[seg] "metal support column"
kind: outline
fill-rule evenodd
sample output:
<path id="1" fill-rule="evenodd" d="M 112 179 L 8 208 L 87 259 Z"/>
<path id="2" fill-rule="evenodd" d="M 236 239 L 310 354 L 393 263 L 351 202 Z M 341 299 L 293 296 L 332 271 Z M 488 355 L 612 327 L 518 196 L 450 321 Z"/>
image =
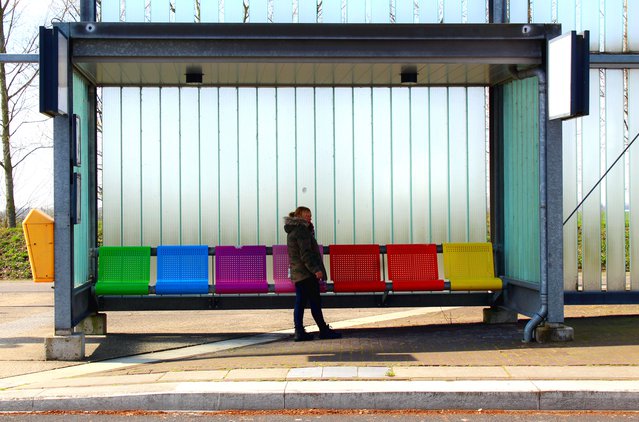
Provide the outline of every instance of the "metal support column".
<path id="1" fill-rule="evenodd" d="M 81 0 L 80 7 L 80 20 L 83 22 L 96 22 L 96 0 Z"/>

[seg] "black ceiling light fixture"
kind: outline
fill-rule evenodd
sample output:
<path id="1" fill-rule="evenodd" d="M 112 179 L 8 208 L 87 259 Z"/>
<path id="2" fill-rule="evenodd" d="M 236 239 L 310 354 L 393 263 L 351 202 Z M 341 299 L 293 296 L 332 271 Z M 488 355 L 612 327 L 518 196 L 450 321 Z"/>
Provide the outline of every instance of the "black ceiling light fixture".
<path id="1" fill-rule="evenodd" d="M 202 84 L 203 80 L 203 75 L 201 67 L 197 66 L 191 66 L 187 68 L 185 76 L 186 78 L 186 84 L 195 85 Z"/>
<path id="2" fill-rule="evenodd" d="M 406 66 L 408 67 L 403 67 L 400 74 L 401 82 L 402 85 L 413 85 L 417 84 L 417 75 L 418 77 L 417 69 L 413 66 Z"/>

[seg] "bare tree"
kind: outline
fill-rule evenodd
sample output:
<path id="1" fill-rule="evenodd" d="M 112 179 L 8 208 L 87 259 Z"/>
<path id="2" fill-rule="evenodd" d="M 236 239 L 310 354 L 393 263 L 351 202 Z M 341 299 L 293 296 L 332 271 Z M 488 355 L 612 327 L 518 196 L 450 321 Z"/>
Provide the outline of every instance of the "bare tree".
<path id="1" fill-rule="evenodd" d="M 22 126 L 32 123 L 24 118 L 25 112 L 35 105 L 35 96 L 31 88 L 38 74 L 37 64 L 31 63 L 15 63 L 11 64 L 0 62 L 0 115 L 1 119 L 0 134 L 3 155 L 0 164 L 4 172 L 6 201 L 5 208 L 7 226 L 13 227 L 17 225 L 15 198 L 15 170 L 29 155 L 40 149 L 50 147 L 42 144 L 26 148 L 17 148 L 12 143 L 15 134 Z M 21 0 L 0 0 L 0 54 L 6 54 L 10 48 L 12 53 L 25 54 L 33 54 L 38 52 L 38 33 L 37 29 L 32 34 L 28 34 L 26 39 L 13 41 L 17 34 L 17 29 L 21 18 L 20 7 Z M 56 5 L 51 5 L 58 10 L 56 14 L 58 19 L 64 19 L 69 16 L 77 16 L 78 9 L 72 0 L 64 0 Z"/>

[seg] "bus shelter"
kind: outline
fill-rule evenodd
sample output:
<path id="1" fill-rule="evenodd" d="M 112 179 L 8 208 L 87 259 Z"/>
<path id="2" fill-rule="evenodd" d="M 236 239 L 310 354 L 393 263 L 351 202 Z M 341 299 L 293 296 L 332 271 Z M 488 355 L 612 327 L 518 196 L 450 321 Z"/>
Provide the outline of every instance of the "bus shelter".
<path id="1" fill-rule="evenodd" d="M 293 297 L 274 293 L 225 297 L 207 294 L 174 297 L 145 295 L 132 297 L 96 295 L 95 283 L 98 276 L 97 209 L 98 170 L 97 139 L 99 119 L 96 92 L 99 87 L 284 87 L 484 87 L 489 91 L 490 175 L 490 225 L 496 275 L 503 281 L 503 290 L 397 294 L 325 294 L 323 301 L 325 307 L 380 306 L 489 306 L 495 313 L 523 314 L 532 318 L 525 335 L 529 341 L 540 323 L 557 339 L 571 339 L 571 329 L 563 326 L 562 169 L 561 122 L 547 119 L 547 48 L 549 40 L 560 34 L 560 26 L 544 24 L 322 24 L 253 24 L 107 23 L 57 23 L 52 30 L 41 29 L 41 44 L 56 47 L 41 55 L 41 108 L 54 119 L 55 279 L 55 337 L 49 340 L 74 345 L 62 352 L 51 353 L 52 359 L 83 358 L 83 333 L 75 333 L 78 324 L 98 326 L 100 311 L 129 309 L 292 308 Z M 122 133 L 121 144 L 127 146 L 127 133 Z"/>

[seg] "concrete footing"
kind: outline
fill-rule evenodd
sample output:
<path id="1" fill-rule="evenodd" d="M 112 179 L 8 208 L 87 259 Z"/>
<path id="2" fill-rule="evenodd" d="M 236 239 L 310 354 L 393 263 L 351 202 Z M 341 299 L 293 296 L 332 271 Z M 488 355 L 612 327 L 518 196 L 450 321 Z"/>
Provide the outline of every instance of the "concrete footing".
<path id="1" fill-rule="evenodd" d="M 86 318 L 76 327 L 76 331 L 83 333 L 86 335 L 107 335 L 107 314 L 103 313 L 96 313 L 98 314 L 91 315 Z"/>
<path id="2" fill-rule="evenodd" d="M 483 308 L 483 322 L 486 324 L 498 324 L 517 323 L 518 319 L 518 313 L 514 311 L 496 307 L 494 308 Z"/>
<path id="3" fill-rule="evenodd" d="M 560 323 L 546 323 L 535 328 L 535 338 L 538 343 L 560 342 L 574 341 L 574 330 L 573 328 Z"/>
<path id="4" fill-rule="evenodd" d="M 70 335 L 49 337 L 44 339 L 45 353 L 45 360 L 76 361 L 83 360 L 85 357 L 85 337 L 84 333 L 75 333 Z"/>

